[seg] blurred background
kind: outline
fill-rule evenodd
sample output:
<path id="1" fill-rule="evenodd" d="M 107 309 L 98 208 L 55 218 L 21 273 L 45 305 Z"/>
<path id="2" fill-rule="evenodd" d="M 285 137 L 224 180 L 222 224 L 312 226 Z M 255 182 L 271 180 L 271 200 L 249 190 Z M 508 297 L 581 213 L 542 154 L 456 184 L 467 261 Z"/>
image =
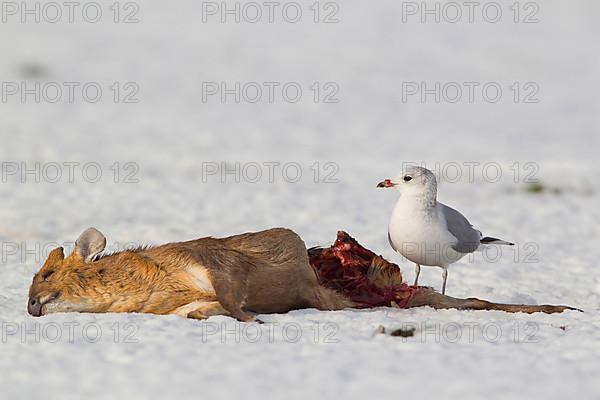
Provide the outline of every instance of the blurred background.
<path id="1" fill-rule="evenodd" d="M 593 269 L 599 253 L 592 244 L 598 239 L 599 73 L 597 17 L 600 7 L 596 1 L 474 2 L 472 8 L 461 2 L 336 1 L 255 2 L 76 2 L 72 3 L 2 2 L 0 29 L 0 74 L 2 85 L 0 108 L 0 160 L 2 164 L 0 235 L 3 245 L 1 312 L 6 320 L 27 320 L 24 307 L 29 281 L 54 243 L 72 242 L 88 225 L 98 227 L 112 243 L 160 243 L 209 235 L 220 236 L 284 225 L 298 231 L 309 246 L 331 244 L 338 229 L 344 229 L 369 248 L 398 263 L 409 281 L 413 279 L 413 265 L 399 259 L 387 245 L 387 223 L 398 194 L 374 188 L 379 181 L 395 176 L 405 163 L 416 163 L 434 170 L 440 178 L 439 200 L 462 211 L 482 232 L 517 242 L 522 252 L 491 264 L 478 257 L 451 270 L 448 289 L 451 295 L 490 297 L 498 301 L 561 302 L 597 310 L 600 281 Z M 439 285 L 439 270 L 427 269 L 422 274 L 423 284 Z M 534 243 L 536 264 L 526 265 L 527 243 Z M 27 382 L 27 374 L 10 377 L 15 382 Z"/>

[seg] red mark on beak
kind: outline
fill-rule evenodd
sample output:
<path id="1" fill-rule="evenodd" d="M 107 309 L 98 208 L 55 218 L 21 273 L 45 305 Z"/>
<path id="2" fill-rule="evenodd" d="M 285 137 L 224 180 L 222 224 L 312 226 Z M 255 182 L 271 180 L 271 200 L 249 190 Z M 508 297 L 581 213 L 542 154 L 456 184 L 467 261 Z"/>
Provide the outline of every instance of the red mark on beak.
<path id="1" fill-rule="evenodd" d="M 377 184 L 377 187 L 380 188 L 386 188 L 393 187 L 394 185 L 390 179 L 385 179 L 385 180 Z"/>

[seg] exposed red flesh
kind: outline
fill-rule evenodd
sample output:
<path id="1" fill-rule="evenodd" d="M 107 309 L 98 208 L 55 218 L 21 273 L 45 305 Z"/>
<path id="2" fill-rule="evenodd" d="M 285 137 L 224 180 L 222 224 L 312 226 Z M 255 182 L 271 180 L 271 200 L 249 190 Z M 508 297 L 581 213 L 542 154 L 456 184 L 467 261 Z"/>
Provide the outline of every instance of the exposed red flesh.
<path id="1" fill-rule="evenodd" d="M 312 248 L 308 250 L 310 262 L 320 280 L 321 284 L 342 294 L 356 303 L 357 308 L 366 308 L 382 306 L 394 306 L 405 308 L 409 306 L 411 299 L 420 291 L 419 287 L 410 286 L 403 282 L 399 267 L 395 264 L 391 263 L 360 245 L 357 241 L 344 231 L 338 231 L 336 240 L 330 248 Z M 376 280 L 373 276 L 374 270 L 384 278 Z"/>

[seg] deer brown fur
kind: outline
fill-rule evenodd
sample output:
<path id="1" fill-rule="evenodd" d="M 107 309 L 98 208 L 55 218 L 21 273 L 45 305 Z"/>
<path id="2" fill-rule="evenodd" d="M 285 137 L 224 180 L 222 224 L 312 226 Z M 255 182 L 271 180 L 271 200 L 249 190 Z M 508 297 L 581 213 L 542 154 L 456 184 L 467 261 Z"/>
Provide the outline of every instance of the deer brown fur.
<path id="1" fill-rule="evenodd" d="M 307 250 L 301 238 L 289 229 L 277 228 L 255 233 L 247 233 L 219 239 L 210 237 L 102 255 L 107 240 L 95 228 L 88 228 L 79 238 L 72 253 L 65 258 L 62 248 L 54 249 L 33 280 L 29 293 L 28 312 L 35 316 L 56 312 L 134 312 L 160 314 L 175 314 L 192 318 L 202 319 L 215 315 L 228 315 L 242 321 L 253 321 L 255 313 L 280 313 L 303 308 L 316 308 L 320 310 L 336 310 L 361 306 L 350 298 L 320 282 L 315 269 L 310 265 Z M 492 309 L 513 312 L 559 312 L 570 308 L 563 306 L 535 306 L 498 304 L 476 299 L 458 299 L 443 295 L 428 288 L 421 288 L 410 300 L 409 307 L 429 305 L 435 308 Z M 372 260 L 368 279 L 375 285 L 402 285 L 401 273 L 391 273 L 387 262 L 380 257 Z"/>

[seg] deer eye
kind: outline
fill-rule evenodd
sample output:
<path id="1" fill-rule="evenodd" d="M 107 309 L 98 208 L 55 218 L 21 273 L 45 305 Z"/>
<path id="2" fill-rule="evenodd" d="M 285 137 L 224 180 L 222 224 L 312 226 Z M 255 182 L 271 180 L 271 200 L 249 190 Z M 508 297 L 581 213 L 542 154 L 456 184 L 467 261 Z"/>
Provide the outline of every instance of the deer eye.
<path id="1" fill-rule="evenodd" d="M 42 279 L 45 281 L 47 281 L 52 274 L 54 274 L 55 271 L 53 270 L 49 270 L 51 271 L 47 271 L 42 275 Z"/>
<path id="2" fill-rule="evenodd" d="M 408 175 L 407 175 L 403 177 L 403 180 L 406 182 L 408 182 L 412 180 L 412 177 Z"/>

